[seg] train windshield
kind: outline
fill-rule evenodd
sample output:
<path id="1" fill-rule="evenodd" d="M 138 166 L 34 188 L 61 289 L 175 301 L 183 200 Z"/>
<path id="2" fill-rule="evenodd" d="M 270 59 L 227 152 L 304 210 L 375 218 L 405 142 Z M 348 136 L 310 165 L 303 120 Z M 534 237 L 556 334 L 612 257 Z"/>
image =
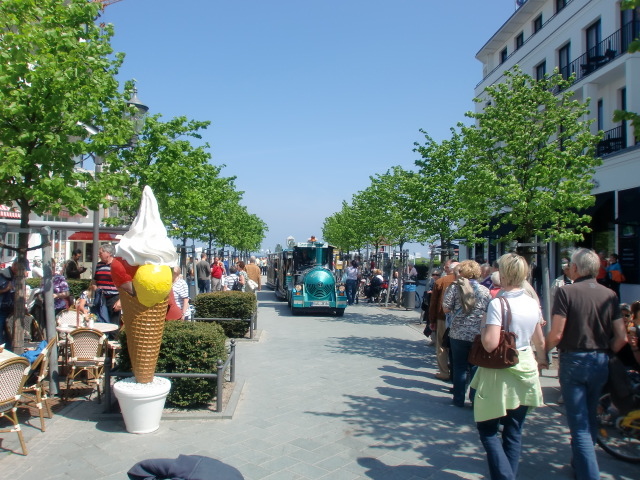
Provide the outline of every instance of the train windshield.
<path id="1" fill-rule="evenodd" d="M 332 248 L 309 246 L 298 246 L 294 248 L 294 257 L 296 265 L 298 269 L 307 268 L 313 266 L 323 266 L 329 268 L 331 267 L 332 257 Z"/>

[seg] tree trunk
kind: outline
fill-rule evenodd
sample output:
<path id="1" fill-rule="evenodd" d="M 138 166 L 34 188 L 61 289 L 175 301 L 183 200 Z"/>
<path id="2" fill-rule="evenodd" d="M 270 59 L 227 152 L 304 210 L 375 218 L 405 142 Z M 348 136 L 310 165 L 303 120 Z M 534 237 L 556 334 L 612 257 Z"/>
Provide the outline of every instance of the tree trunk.
<path id="1" fill-rule="evenodd" d="M 12 348 L 13 352 L 19 354 L 23 352 L 24 348 L 24 327 L 23 329 L 25 314 L 25 286 L 26 288 L 25 276 L 26 254 L 28 247 L 29 234 L 25 231 L 19 233 L 18 240 L 18 250 L 17 255 L 18 269 L 14 279 L 14 287 L 15 289 L 14 302 Z M 27 208 L 21 208 L 21 222 L 20 227 L 23 229 L 29 229 L 29 218 L 30 210 Z"/>

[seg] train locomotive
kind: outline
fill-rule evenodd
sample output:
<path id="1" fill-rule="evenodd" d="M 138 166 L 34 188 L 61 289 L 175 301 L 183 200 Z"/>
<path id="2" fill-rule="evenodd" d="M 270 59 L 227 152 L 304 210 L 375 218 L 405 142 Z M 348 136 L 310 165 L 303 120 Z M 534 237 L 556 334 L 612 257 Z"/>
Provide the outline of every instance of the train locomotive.
<path id="1" fill-rule="evenodd" d="M 307 242 L 296 243 L 292 241 L 288 241 L 288 247 L 269 257 L 269 263 L 267 285 L 274 289 L 276 295 L 279 299 L 287 301 L 293 315 L 298 315 L 306 312 L 313 313 L 326 313 L 342 316 L 347 305 L 347 298 L 344 285 L 336 280 L 333 262 L 333 247 L 327 243 L 317 241 L 313 237 Z"/>

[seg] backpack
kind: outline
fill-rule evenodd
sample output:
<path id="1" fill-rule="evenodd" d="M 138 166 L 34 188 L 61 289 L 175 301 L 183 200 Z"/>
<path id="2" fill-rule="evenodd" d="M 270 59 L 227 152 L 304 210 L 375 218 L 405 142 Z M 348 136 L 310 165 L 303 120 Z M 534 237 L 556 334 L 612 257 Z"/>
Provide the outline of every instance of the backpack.
<path id="1" fill-rule="evenodd" d="M 236 276 L 236 278 L 231 289 L 233 291 L 240 291 L 242 290 L 242 286 L 241 284 L 238 276 Z"/>

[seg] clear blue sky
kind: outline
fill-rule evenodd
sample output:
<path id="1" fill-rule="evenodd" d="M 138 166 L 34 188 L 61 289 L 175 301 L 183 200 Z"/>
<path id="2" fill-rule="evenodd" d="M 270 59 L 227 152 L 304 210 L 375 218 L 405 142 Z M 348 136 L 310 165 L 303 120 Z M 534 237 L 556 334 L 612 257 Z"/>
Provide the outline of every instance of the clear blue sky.
<path id="1" fill-rule="evenodd" d="M 243 204 L 270 227 L 262 248 L 272 249 L 291 235 L 301 242 L 313 234 L 321 238 L 323 220 L 341 208 L 341 202 L 369 185 L 369 176 L 384 172 L 393 165 L 414 168 L 414 142 L 424 140 L 418 129 L 423 128 L 436 140 L 442 140 L 473 106 L 474 87 L 481 79 L 481 65 L 474 55 L 516 9 L 514 0 L 457 1 L 407 0 L 124 0 L 107 7 L 101 20 L 115 25 L 114 50 L 127 53 L 120 79 L 137 79 L 140 99 L 167 120 L 180 115 L 213 122 L 203 135 L 210 145 L 214 165 L 224 164 L 223 176 L 237 176 L 237 188 L 245 192 Z"/>

